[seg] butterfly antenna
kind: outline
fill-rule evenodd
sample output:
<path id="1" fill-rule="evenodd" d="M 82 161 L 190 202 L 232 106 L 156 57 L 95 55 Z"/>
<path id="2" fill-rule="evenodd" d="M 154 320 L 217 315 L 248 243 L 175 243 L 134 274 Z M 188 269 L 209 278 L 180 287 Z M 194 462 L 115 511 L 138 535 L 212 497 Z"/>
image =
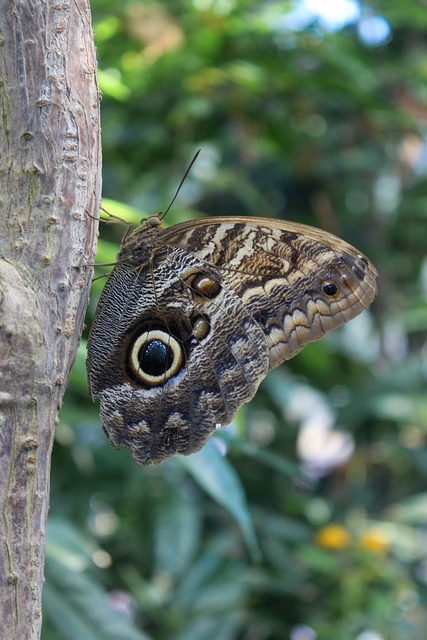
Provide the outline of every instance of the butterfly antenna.
<path id="1" fill-rule="evenodd" d="M 163 219 L 167 214 L 170 210 L 176 199 L 183 185 L 198 157 L 202 149 L 198 149 L 185 172 L 185 173 L 176 191 L 174 196 L 171 201 L 164 213 L 160 214 L 160 218 Z"/>
<path id="2" fill-rule="evenodd" d="M 111 213 L 107 210 L 104 207 L 100 206 L 100 210 L 101 210 L 107 214 L 111 219 L 109 220 L 104 219 L 106 218 L 101 218 L 100 216 L 96 217 L 91 214 L 86 208 L 85 212 L 90 218 L 99 222 L 103 222 L 107 224 L 115 224 L 119 223 L 129 225 L 127 221 L 120 217 Z"/>
<path id="3" fill-rule="evenodd" d="M 129 222 L 119 216 L 116 215 L 111 213 L 106 209 L 102 206 L 99 208 L 110 217 L 110 220 L 106 220 L 105 218 L 100 218 L 98 219 L 108 224 L 118 224 L 116 223 L 124 224 L 128 226 L 129 226 Z"/>

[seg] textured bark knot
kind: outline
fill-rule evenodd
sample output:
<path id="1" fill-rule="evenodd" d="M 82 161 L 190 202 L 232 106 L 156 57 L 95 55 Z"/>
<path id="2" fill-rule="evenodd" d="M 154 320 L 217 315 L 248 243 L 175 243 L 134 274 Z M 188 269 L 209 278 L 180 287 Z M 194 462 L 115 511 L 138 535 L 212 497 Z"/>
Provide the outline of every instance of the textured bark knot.
<path id="1" fill-rule="evenodd" d="M 37 448 L 38 446 L 38 441 L 34 438 L 29 437 L 25 439 L 23 443 L 22 448 L 26 450 L 32 450 Z"/>

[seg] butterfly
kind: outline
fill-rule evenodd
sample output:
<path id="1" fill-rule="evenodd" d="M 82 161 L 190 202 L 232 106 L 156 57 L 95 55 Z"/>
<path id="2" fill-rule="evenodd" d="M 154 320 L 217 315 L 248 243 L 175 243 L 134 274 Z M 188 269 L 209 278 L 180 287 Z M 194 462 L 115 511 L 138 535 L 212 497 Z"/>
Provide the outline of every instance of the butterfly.
<path id="1" fill-rule="evenodd" d="M 377 271 L 367 257 L 341 239 L 325 231 L 298 223 L 258 217 L 217 217 L 190 221 L 164 228 L 161 214 L 149 217 L 124 237 L 115 266 L 100 297 L 89 337 L 87 365 L 90 395 L 100 397 L 100 413 L 104 431 L 114 446 L 123 445 L 130 448 L 135 458 L 143 464 L 158 463 L 175 454 L 190 454 L 199 450 L 217 427 L 229 424 L 240 406 L 254 397 L 260 383 L 270 370 L 296 355 L 304 346 L 354 318 L 371 304 L 376 294 Z"/>

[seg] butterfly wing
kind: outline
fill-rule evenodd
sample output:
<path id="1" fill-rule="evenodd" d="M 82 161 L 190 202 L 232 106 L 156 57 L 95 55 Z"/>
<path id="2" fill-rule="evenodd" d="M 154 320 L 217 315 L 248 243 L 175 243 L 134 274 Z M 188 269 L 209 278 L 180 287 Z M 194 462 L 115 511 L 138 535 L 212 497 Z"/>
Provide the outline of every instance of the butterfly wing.
<path id="1" fill-rule="evenodd" d="M 88 370 L 91 394 L 101 396 L 101 416 L 104 428 L 113 443 L 129 446 L 140 463 L 158 462 L 176 453 L 188 454 L 198 450 L 218 425 L 229 424 L 239 406 L 253 397 L 261 381 L 271 368 L 292 357 L 305 345 L 353 318 L 371 303 L 376 293 L 376 271 L 368 259 L 344 242 L 325 232 L 298 224 L 251 218 L 216 218 L 183 224 L 159 231 L 150 260 L 138 266 L 119 263 L 110 277 L 101 297 L 89 340 Z"/>
<path id="2" fill-rule="evenodd" d="M 376 280 L 378 274 L 372 263 L 356 249 L 336 236 L 316 228 L 297 223 L 259 218 L 236 217 L 232 218 L 216 218 L 178 225 L 162 231 L 162 240 L 172 245 L 184 248 L 209 266 L 217 268 L 223 287 L 234 290 L 241 302 L 264 329 L 269 351 L 270 369 L 297 354 L 304 345 L 317 339 L 354 318 L 371 304 L 377 293 Z"/>

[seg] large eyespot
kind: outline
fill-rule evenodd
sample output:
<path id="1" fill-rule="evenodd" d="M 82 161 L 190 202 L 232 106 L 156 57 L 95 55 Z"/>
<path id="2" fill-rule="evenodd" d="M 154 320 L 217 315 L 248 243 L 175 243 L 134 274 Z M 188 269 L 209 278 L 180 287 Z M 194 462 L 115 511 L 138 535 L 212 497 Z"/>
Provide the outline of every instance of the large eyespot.
<path id="1" fill-rule="evenodd" d="M 204 298 L 212 299 L 218 295 L 221 290 L 221 286 L 209 276 L 203 273 L 199 273 L 195 275 L 191 281 L 191 288 L 198 294 Z"/>
<path id="2" fill-rule="evenodd" d="M 322 289 L 325 294 L 329 297 L 335 297 L 337 294 L 339 290 L 337 284 L 332 280 L 326 280 L 322 282 Z"/>
<path id="3" fill-rule="evenodd" d="M 177 373 L 182 368 L 184 360 L 183 348 L 174 336 L 161 329 L 154 329 L 143 332 L 133 341 L 129 350 L 128 361 L 129 368 L 133 378 L 138 382 L 153 387 L 162 385 Z"/>

